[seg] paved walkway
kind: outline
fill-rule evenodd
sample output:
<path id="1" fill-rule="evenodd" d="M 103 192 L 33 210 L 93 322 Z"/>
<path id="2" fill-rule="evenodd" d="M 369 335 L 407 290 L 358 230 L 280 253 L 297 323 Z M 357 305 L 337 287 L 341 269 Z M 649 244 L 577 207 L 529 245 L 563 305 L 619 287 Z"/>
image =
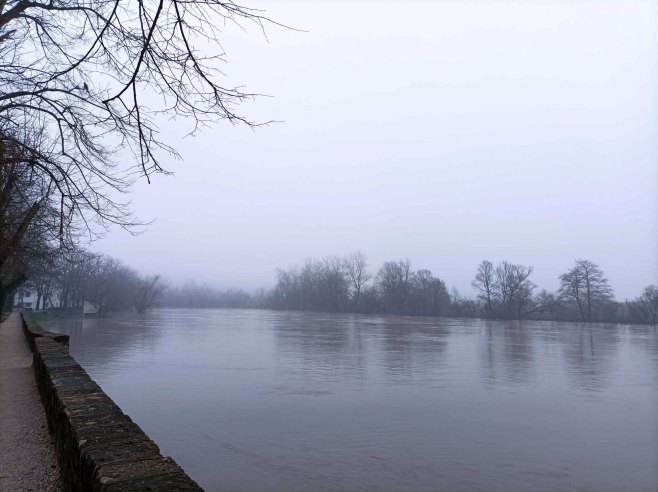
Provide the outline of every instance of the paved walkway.
<path id="1" fill-rule="evenodd" d="M 19 313 L 13 313 L 0 327 L 0 491 L 40 491 L 47 492 L 60 490 L 59 474 L 54 447 L 49 435 L 45 415 L 37 390 L 34 372 L 31 366 L 32 354 L 22 331 Z"/>

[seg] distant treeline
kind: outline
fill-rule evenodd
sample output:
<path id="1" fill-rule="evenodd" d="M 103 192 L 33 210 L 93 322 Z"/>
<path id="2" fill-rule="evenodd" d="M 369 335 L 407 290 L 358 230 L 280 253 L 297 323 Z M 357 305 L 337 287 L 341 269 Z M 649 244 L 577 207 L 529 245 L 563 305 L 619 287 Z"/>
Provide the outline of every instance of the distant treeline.
<path id="1" fill-rule="evenodd" d="M 496 265 L 487 260 L 478 264 L 472 285 L 477 294 L 475 298 L 464 297 L 454 289 L 449 294 L 445 282 L 426 269 L 413 270 L 408 259 L 385 262 L 375 273 L 368 270 L 365 254 L 355 253 L 343 258 L 336 257 L 320 260 L 307 260 L 303 267 L 277 271 L 277 285 L 267 299 L 269 307 L 276 309 L 292 309 L 429 316 L 474 317 L 496 319 L 531 319 L 596 322 L 656 323 L 658 319 L 658 287 L 648 286 L 639 297 L 631 301 L 616 302 L 608 282 L 599 266 L 588 260 L 577 260 L 574 266 L 559 277 L 560 287 L 557 292 L 540 291 L 531 279 L 533 267 L 503 261 Z"/>
<path id="2" fill-rule="evenodd" d="M 464 297 L 455 288 L 449 292 L 445 282 L 426 269 L 413 270 L 409 259 L 385 262 L 376 272 L 369 270 L 366 256 L 358 251 L 345 257 L 334 257 L 306 260 L 303 266 L 277 270 L 275 287 L 269 291 L 260 290 L 253 294 L 240 290 L 220 290 L 192 283 L 166 290 L 159 304 L 170 307 L 195 307 L 269 308 L 273 309 L 431 316 L 471 317 L 495 319 L 531 319 L 565 321 L 643 323 L 658 324 L 658 287 L 652 285 L 645 288 L 637 298 L 620 302 L 614 299 L 612 288 L 600 267 L 589 260 L 577 260 L 574 266 L 559 276 L 560 287 L 556 293 L 538 289 L 531 279 L 533 267 L 503 261 L 495 265 L 489 261 L 483 261 L 477 266 L 472 285 L 476 293 L 476 298 Z"/>
<path id="3" fill-rule="evenodd" d="M 309 259 L 300 267 L 276 270 L 276 287 L 267 291 L 262 289 L 252 293 L 237 289 L 222 290 L 192 282 L 179 286 L 166 286 L 158 275 L 144 276 L 114 258 L 81 250 L 50 255 L 33 268 L 26 286 L 37 293 L 33 309 L 57 308 L 75 312 L 86 300 L 96 305 L 101 316 L 123 310 L 145 311 L 153 306 L 197 308 L 260 308 L 333 312 L 373 313 L 422 316 L 443 316 L 500 319 L 529 319 L 567 321 L 658 324 L 658 287 L 649 285 L 634 299 L 621 302 L 614 299 L 613 291 L 601 268 L 589 260 L 577 260 L 572 267 L 559 276 L 560 288 L 555 292 L 540 290 L 532 280 L 533 267 L 503 261 L 497 264 L 484 260 L 476 268 L 472 283 L 476 297 L 463 296 L 454 288 L 449 291 L 444 281 L 427 269 L 414 270 L 408 259 L 385 262 L 375 271 L 369 269 L 366 256 L 358 251 L 347 256 Z"/>

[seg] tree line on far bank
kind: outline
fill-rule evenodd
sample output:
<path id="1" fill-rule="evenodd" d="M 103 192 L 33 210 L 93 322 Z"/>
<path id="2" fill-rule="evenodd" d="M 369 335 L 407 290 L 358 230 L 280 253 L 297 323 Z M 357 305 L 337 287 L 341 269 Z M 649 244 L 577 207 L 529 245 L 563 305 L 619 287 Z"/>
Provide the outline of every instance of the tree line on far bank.
<path id="1" fill-rule="evenodd" d="M 293 310 L 427 316 L 442 316 L 499 319 L 526 319 L 568 321 L 658 324 L 658 287 L 651 285 L 646 287 L 637 298 L 620 302 L 615 300 L 612 289 L 601 267 L 588 260 L 577 259 L 572 267 L 559 276 L 560 286 L 556 292 L 539 289 L 532 279 L 533 267 L 502 261 L 496 265 L 486 260 L 478 264 L 472 283 L 476 298 L 464 297 L 454 288 L 449 291 L 445 282 L 426 269 L 414 270 L 408 259 L 384 262 L 376 271 L 369 270 L 366 256 L 361 251 L 342 257 L 328 257 L 321 259 L 308 259 L 302 266 L 276 270 L 276 286 L 268 291 L 259 290 L 252 294 L 239 289 L 221 290 L 191 282 L 180 287 L 168 288 L 158 303 L 165 307 L 216 308 L 266 308 L 280 310 Z"/>
<path id="2" fill-rule="evenodd" d="M 588 260 L 581 259 L 559 276 L 560 286 L 556 292 L 539 289 L 532 279 L 533 267 L 503 261 L 497 264 L 484 260 L 477 266 L 472 283 L 475 298 L 463 296 L 454 288 L 449 291 L 445 282 L 427 269 L 414 270 L 408 258 L 385 262 L 375 271 L 369 269 L 366 256 L 359 252 L 340 257 L 306 260 L 303 266 L 277 270 L 275 287 L 269 290 L 260 289 L 252 293 L 239 289 L 222 290 L 191 281 L 179 286 L 167 286 L 159 275 L 145 276 L 111 257 L 79 250 L 64 254 L 55 255 L 32 269 L 27 287 L 36 292 L 35 309 L 56 305 L 65 311 L 79 311 L 84 301 L 97 304 L 101 317 L 118 311 L 133 310 L 143 312 L 154 306 L 181 308 L 265 308 L 279 310 L 293 310 L 500 319 L 524 319 L 568 321 L 658 324 L 658 287 L 651 285 L 646 287 L 637 298 L 620 302 L 615 300 L 611 286 L 600 266 Z"/>
<path id="3" fill-rule="evenodd" d="M 556 292 L 540 290 L 532 280 L 533 267 L 504 261 L 495 265 L 486 259 L 478 265 L 472 284 L 476 295 L 474 299 L 460 295 L 455 288 L 449 293 L 445 282 L 426 269 L 413 270 L 408 259 L 385 262 L 376 272 L 368 270 L 366 257 L 361 253 L 354 253 L 343 258 L 333 257 L 320 260 L 308 259 L 303 266 L 277 271 L 277 284 L 267 297 L 267 306 L 276 309 L 393 314 L 404 315 L 472 317 L 495 319 L 526 319 L 593 322 L 658 323 L 658 287 L 650 285 L 635 299 L 622 302 L 615 301 L 612 289 L 600 266 L 588 260 L 578 259 L 573 266 L 559 276 L 560 286 Z"/>

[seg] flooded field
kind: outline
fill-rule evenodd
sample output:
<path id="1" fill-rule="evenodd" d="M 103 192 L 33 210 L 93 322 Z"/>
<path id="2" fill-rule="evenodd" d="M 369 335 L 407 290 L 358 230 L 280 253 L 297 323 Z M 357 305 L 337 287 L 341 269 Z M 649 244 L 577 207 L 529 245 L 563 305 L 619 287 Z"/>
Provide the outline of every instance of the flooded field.
<path id="1" fill-rule="evenodd" d="M 141 316 L 54 321 L 48 327 L 71 335 L 71 353 L 112 398 L 161 446 L 164 454 L 172 456 L 208 491 L 467 491 L 576 490 L 581 491 L 658 490 L 658 334 L 655 327 L 543 322 L 517 322 L 239 310 L 171 310 L 158 310 Z"/>

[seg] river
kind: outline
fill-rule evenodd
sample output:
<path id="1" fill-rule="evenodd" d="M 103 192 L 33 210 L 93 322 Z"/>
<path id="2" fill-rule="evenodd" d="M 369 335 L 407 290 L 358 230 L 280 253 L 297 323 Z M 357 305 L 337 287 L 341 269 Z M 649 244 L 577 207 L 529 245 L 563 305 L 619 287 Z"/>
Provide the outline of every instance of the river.
<path id="1" fill-rule="evenodd" d="M 207 491 L 523 491 L 527 490 L 658 491 L 658 333 L 654 326 L 498 321 L 243 310 L 195 310 L 161 309 L 146 314 L 97 319 L 52 320 L 47 327 L 70 335 L 70 353 L 120 406 Z"/>

